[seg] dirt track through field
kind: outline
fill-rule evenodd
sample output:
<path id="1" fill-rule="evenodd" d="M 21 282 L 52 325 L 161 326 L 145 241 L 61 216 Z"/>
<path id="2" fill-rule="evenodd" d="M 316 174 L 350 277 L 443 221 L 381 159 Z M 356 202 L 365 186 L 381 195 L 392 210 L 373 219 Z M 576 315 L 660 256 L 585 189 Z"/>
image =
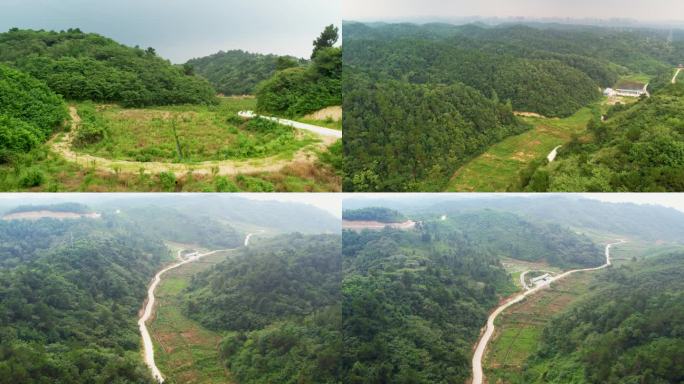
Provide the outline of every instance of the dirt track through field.
<path id="1" fill-rule="evenodd" d="M 234 176 L 240 174 L 249 174 L 261 172 L 277 172 L 294 163 L 309 163 L 315 160 L 316 155 L 311 147 L 301 149 L 290 159 L 285 159 L 274 157 L 242 161 L 225 160 L 219 161 L 209 161 L 194 163 L 144 162 L 122 160 L 114 160 L 75 152 L 72 148 L 75 135 L 81 124 L 81 119 L 75 107 L 70 106 L 69 111 L 72 121 L 71 130 L 60 139 L 54 139 L 50 142 L 52 150 L 71 162 L 87 168 L 91 167 L 104 172 L 113 173 L 139 174 L 143 172 L 150 174 L 158 174 L 162 172 L 172 172 L 176 174 L 184 174 Z M 321 150 L 337 141 L 329 136 L 321 136 L 322 143 L 315 147 Z"/>

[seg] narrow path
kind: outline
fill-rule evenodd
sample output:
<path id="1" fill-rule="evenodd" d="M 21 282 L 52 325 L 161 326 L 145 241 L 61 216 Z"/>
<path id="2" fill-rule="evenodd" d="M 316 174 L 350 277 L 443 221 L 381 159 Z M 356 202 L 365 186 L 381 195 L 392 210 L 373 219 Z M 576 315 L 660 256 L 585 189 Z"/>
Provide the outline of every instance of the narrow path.
<path id="1" fill-rule="evenodd" d="M 682 70 L 684 68 L 677 68 L 677 70 L 674 75 L 671 82 L 673 83 L 671 84 L 675 84 L 676 82 L 677 77 Z"/>
<path id="2" fill-rule="evenodd" d="M 161 281 L 162 275 L 169 271 L 189 263 L 200 260 L 201 258 L 221 252 L 233 250 L 234 249 L 228 249 L 224 250 L 217 250 L 202 254 L 197 255 L 172 265 L 163 269 L 156 274 L 148 290 L 147 300 L 144 305 L 144 311 L 138 322 L 139 327 L 143 342 L 144 362 L 149 368 L 153 376 L 159 383 L 163 383 L 164 379 L 162 374 L 156 365 L 154 358 L 154 348 L 150 334 L 147 328 L 146 323 L 151 316 L 154 308 L 155 300 L 154 291 Z M 248 246 L 251 237 L 254 233 L 248 233 L 244 242 L 244 246 Z M 178 250 L 178 259 L 183 250 Z"/>
<path id="3" fill-rule="evenodd" d="M 81 119 L 75 107 L 70 105 L 69 111 L 72 121 L 71 130 L 60 139 L 53 138 L 49 143 L 52 150 L 60 155 L 70 162 L 86 167 L 91 167 L 109 173 L 117 173 L 138 174 L 142 171 L 149 173 L 156 174 L 163 172 L 172 172 L 176 174 L 182 174 L 191 173 L 197 175 L 209 175 L 234 176 L 240 174 L 245 174 L 261 172 L 277 172 L 296 162 L 311 162 L 316 148 L 323 149 L 338 140 L 331 136 L 318 133 L 322 142 L 317 145 L 304 147 L 295 153 L 292 159 L 283 159 L 276 156 L 272 157 L 238 161 L 231 160 L 209 161 L 190 163 L 156 162 L 143 162 L 127 160 L 115 160 L 76 152 L 72 148 L 75 135 L 81 124 Z M 311 125 L 314 127 L 325 130 L 329 129 Z"/>
<path id="4" fill-rule="evenodd" d="M 282 125 L 289 126 L 298 129 L 306 130 L 317 134 L 323 136 L 335 138 L 342 138 L 342 131 L 299 122 L 280 118 L 260 115 L 255 114 L 253 111 L 241 111 L 237 114 L 241 117 L 246 118 L 255 118 L 257 117 L 276 122 Z"/>
<path id="5" fill-rule="evenodd" d="M 547 159 L 549 162 L 549 163 L 554 161 L 557 156 L 558 150 L 559 149 L 563 146 L 561 145 L 559 145 L 552 150 L 547 157 Z"/>
<path id="6" fill-rule="evenodd" d="M 538 292 L 545 288 L 554 282 L 564 278 L 576 272 L 600 270 L 611 266 L 610 251 L 611 246 L 624 243 L 624 239 L 620 241 L 606 245 L 605 250 L 606 263 L 598 267 L 572 270 L 563 273 L 554 277 L 548 283 L 541 284 L 522 293 L 509 300 L 497 308 L 488 318 L 484 333 L 481 337 L 476 347 L 474 355 L 472 359 L 472 375 L 473 377 L 472 384 L 483 384 L 484 380 L 484 376 L 482 366 L 482 360 L 488 344 L 493 335 L 495 327 L 494 324 L 496 317 L 509 307 Z"/>

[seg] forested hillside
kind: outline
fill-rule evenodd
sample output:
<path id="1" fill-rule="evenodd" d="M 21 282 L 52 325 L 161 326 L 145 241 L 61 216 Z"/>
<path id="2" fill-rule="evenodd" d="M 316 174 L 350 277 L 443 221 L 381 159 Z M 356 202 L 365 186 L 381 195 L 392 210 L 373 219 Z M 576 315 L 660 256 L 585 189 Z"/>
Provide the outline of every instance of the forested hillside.
<path id="1" fill-rule="evenodd" d="M 78 29 L 71 29 L 65 32 L 22 30 L 14 28 L 8 32 L 0 34 L 0 62 L 19 69 L 44 82 L 56 93 L 67 99 L 82 100 L 90 100 L 98 102 L 115 102 L 127 106 L 161 105 L 186 103 L 205 104 L 214 102 L 215 91 L 207 81 L 192 74 L 189 68 L 178 67 L 157 56 L 153 48 L 144 49 L 127 47 L 100 35 L 83 33 Z"/>
<path id="2" fill-rule="evenodd" d="M 342 216 L 343 220 L 358 221 L 376 221 L 386 223 L 393 223 L 402 222 L 407 220 L 406 216 L 397 211 L 380 207 L 369 207 L 355 210 L 344 210 Z"/>
<path id="3" fill-rule="evenodd" d="M 423 222 L 415 231 L 384 230 L 380 231 L 343 231 L 343 328 L 346 353 L 343 360 L 343 381 L 353 383 L 409 382 L 414 383 L 463 382 L 470 374 L 471 348 L 488 313 L 501 297 L 514 290 L 510 278 L 499 260 L 504 257 L 533 261 L 544 261 L 563 268 L 574 266 L 593 266 L 601 263 L 602 253 L 591 241 L 557 226 L 535 225 L 511 214 L 481 211 L 434 221 Z"/>
<path id="4" fill-rule="evenodd" d="M 341 278 L 340 235 L 311 235 L 290 234 L 267 240 L 241 250 L 234 256 L 214 268 L 193 277 L 185 299 L 186 314 L 211 329 L 230 332 L 221 344 L 221 354 L 231 375 L 241 384 L 272 383 L 337 383 L 341 349 L 340 328 L 340 282 Z"/>
<path id="5" fill-rule="evenodd" d="M 257 84 L 273 76 L 275 72 L 304 64 L 303 60 L 288 56 L 266 55 L 246 52 L 241 50 L 233 50 L 225 52 L 222 51 L 209 56 L 189 60 L 185 65 L 195 73 L 209 80 L 216 90 L 225 95 L 249 95 L 255 93 Z"/>
<path id="6" fill-rule="evenodd" d="M 673 253 L 626 266 L 604 273 L 599 280 L 597 289 L 570 310 L 553 320 L 544 331 L 541 345 L 536 355 L 528 362 L 523 383 L 565 384 L 570 382 L 585 383 L 678 383 L 684 381 L 684 366 L 681 361 L 684 351 L 684 336 L 681 331 L 684 325 L 684 253 Z"/>
<path id="7" fill-rule="evenodd" d="M 684 84 L 678 83 L 666 87 L 658 91 L 649 98 L 631 106 L 618 105 L 609 110 L 607 122 L 591 121 L 588 127 L 593 137 L 587 142 L 576 140 L 561 151 L 558 161 L 539 168 L 523 181 L 527 189 L 537 191 L 584 191 L 607 192 L 630 191 L 638 192 L 675 191 L 684 191 Z"/>
<path id="8" fill-rule="evenodd" d="M 331 25 L 324 30 L 319 38 L 314 41 L 314 48 L 310 64 L 306 66 L 284 65 L 285 69 L 277 71 L 274 75 L 257 86 L 257 110 L 264 113 L 270 113 L 290 117 L 296 117 L 328 107 L 342 104 L 342 93 L 341 89 L 342 77 L 342 49 L 334 46 L 338 40 L 338 28 Z"/>
<path id="9" fill-rule="evenodd" d="M 66 107 L 62 99 L 53 92 L 43 83 L 24 73 L 0 64 L 0 164 L 9 163 L 18 155 L 28 152 L 45 142 L 54 131 L 60 128 L 67 116 Z M 0 50 L 1 55 L 4 50 Z"/>
<path id="10" fill-rule="evenodd" d="M 529 25 L 503 24 L 498 26 L 433 24 L 364 24 L 351 22 L 344 25 L 345 43 L 344 119 L 346 156 L 344 189 L 350 191 L 443 190 L 456 170 L 474 157 L 510 136 L 520 133 L 526 128 L 511 115 L 512 111 L 537 114 L 547 118 L 572 116 L 585 107 L 600 101 L 601 88 L 614 87 L 618 79 L 654 79 L 651 89 L 655 92 L 666 84 L 667 73 L 684 60 L 684 45 L 678 40 L 670 43 L 666 31 L 643 29 L 620 29 L 533 23 Z M 500 148 L 508 164 L 498 164 L 492 160 L 481 165 L 503 172 L 521 162 L 529 162 L 527 150 Z M 653 189 L 671 190 L 678 168 L 671 165 L 646 179 L 646 183 L 655 185 Z M 535 191 L 549 187 L 543 175 L 531 179 L 529 168 L 521 176 L 522 190 L 529 183 Z M 574 190 L 599 190 L 586 185 L 572 186 L 571 181 L 564 181 Z M 445 88 L 457 92 L 460 103 L 445 95 Z M 648 162 L 638 159 L 636 167 L 648 167 Z M 614 190 L 634 190 L 628 186 Z M 670 120 L 666 127 L 675 127 Z M 555 129 L 541 126 L 534 129 Z M 558 141 L 557 137 L 543 139 Z M 560 183 L 555 190 L 564 189 Z M 660 179 L 651 183 L 650 178 Z"/>
<path id="11" fill-rule="evenodd" d="M 460 84 L 432 86 L 393 81 L 374 82 L 364 75 L 345 76 L 344 95 L 344 129 L 345 175 L 343 187 L 345 191 L 427 191 L 442 190 L 448 178 L 458 166 L 484 150 L 490 145 L 512 134 L 521 132 L 527 128 L 514 118 L 510 104 L 504 104 L 488 99 L 474 89 Z"/>
<path id="12" fill-rule="evenodd" d="M 159 240 L 145 235 L 145 231 L 113 216 L 101 219 L 16 221 L 0 221 L 0 331 L 2 335 L 0 353 L 0 383 L 90 383 L 99 382 L 122 383 L 152 383 L 151 378 L 139 355 L 140 342 L 136 322 L 136 314 L 145 295 L 147 283 L 162 261 L 169 257 L 168 251 Z"/>

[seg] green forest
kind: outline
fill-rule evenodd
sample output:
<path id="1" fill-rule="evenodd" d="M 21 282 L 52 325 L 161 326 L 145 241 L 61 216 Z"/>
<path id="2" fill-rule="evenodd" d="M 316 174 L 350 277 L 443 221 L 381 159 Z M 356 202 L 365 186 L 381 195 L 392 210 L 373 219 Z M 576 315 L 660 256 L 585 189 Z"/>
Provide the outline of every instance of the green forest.
<path id="1" fill-rule="evenodd" d="M 376 221 L 384 223 L 392 223 L 403 222 L 407 220 L 406 216 L 399 212 L 391 209 L 378 207 L 370 207 L 353 210 L 344 210 L 342 214 L 343 220 L 356 221 Z"/>
<path id="2" fill-rule="evenodd" d="M 250 95 L 254 94 L 259 83 L 272 77 L 276 71 L 281 71 L 289 68 L 301 66 L 307 64 L 303 60 L 288 56 L 266 55 L 246 52 L 241 50 L 233 50 L 225 52 L 222 51 L 209 56 L 189 60 L 185 65 L 195 73 L 207 79 L 218 92 L 227 96 L 236 95 Z"/>
<path id="3" fill-rule="evenodd" d="M 299 117 L 329 106 L 342 105 L 342 48 L 334 47 L 339 38 L 339 32 L 337 27 L 329 25 L 313 43 L 314 47 L 310 63 L 304 66 L 292 61 L 281 60 L 282 70 L 278 70 L 273 76 L 257 85 L 256 91 L 257 101 L 257 111 L 288 117 Z"/>
<path id="4" fill-rule="evenodd" d="M 241 384 L 272 383 L 338 383 L 341 342 L 340 284 L 341 276 L 340 235 L 312 235 L 290 234 L 266 240 L 242 249 L 234 256 L 211 269 L 194 276 L 186 294 L 184 312 L 210 329 L 228 333 L 220 345 L 221 356 L 232 376 Z"/>
<path id="5" fill-rule="evenodd" d="M 618 104 L 608 109 L 606 122 L 591 120 L 586 128 L 593 135 L 589 142 L 577 138 L 560 151 L 558 162 L 543 164 L 521 176 L 521 183 L 526 190 L 539 191 L 642 192 L 674 192 L 684 190 L 684 116 L 684 83 L 668 84 L 649 98 L 632 105 Z"/>
<path id="6" fill-rule="evenodd" d="M 53 91 L 70 100 L 91 100 L 97 102 L 115 102 L 125 106 L 163 105 L 187 103 L 196 104 L 214 103 L 215 92 L 209 83 L 185 68 L 172 65 L 169 61 L 159 57 L 153 48 L 127 47 L 100 35 L 82 32 L 78 29 L 57 32 L 51 31 L 20 30 L 15 28 L 8 32 L 0 34 L 0 62 L 9 65 L 45 82 Z"/>
<path id="7" fill-rule="evenodd" d="M 138 225 L 106 215 L 103 219 L 15 221 L 0 221 L 0 335 L 0 383 L 152 383 L 152 378 L 139 356 L 140 338 L 136 323 L 136 315 L 145 296 L 147 283 L 161 263 L 170 257 L 162 241 L 147 235 Z"/>
<path id="8" fill-rule="evenodd" d="M 601 88 L 612 87 L 619 79 L 636 76 L 655 79 L 649 88 L 656 95 L 667 97 L 666 86 L 674 66 L 684 61 L 684 40 L 668 41 L 668 31 L 645 29 L 618 29 L 547 24 L 485 26 L 481 25 L 355 23 L 347 22 L 344 26 L 344 125 L 346 133 L 344 191 L 443 191 L 455 170 L 503 139 L 532 128 L 513 116 L 513 111 L 538 114 L 547 118 L 564 118 L 601 99 Z M 599 190 L 569 177 L 550 186 L 543 174 L 532 177 L 534 168 L 523 171 L 520 189 L 548 190 Z M 658 170 L 640 171 L 647 179 L 639 190 L 676 190 L 678 164 L 666 164 Z M 677 115 L 670 112 L 661 121 L 642 119 L 653 129 L 670 136 L 670 144 L 677 148 L 680 134 L 672 135 L 667 130 L 677 131 Z M 621 162 L 623 168 L 650 168 L 649 163 L 640 157 L 631 163 Z M 633 190 L 626 182 L 615 181 L 613 190 Z M 643 139 L 657 147 L 651 134 Z M 629 130 L 628 124 L 623 121 L 620 129 Z"/>
<path id="9" fill-rule="evenodd" d="M 342 381 L 352 383 L 449 383 L 464 382 L 470 375 L 471 348 L 490 309 L 503 297 L 515 291 L 511 278 L 501 264 L 501 257 L 515 258 L 533 261 L 545 261 L 554 266 L 599 265 L 602 251 L 590 241 L 558 226 L 535 225 L 511 214 L 482 211 L 437 221 L 425 221 L 414 231 L 387 229 L 380 231 L 344 231 L 342 239 L 343 265 L 343 333 L 345 349 L 342 366 Z"/>
<path id="10" fill-rule="evenodd" d="M 568 383 L 678 383 L 684 381 L 684 366 L 681 361 L 684 351 L 684 334 L 680 331 L 684 326 L 684 253 L 678 252 L 650 258 L 603 273 L 598 282 L 599 286 L 579 303 L 553 320 L 544 331 L 541 344 L 537 353 L 528 361 L 523 383 L 563 384 Z"/>

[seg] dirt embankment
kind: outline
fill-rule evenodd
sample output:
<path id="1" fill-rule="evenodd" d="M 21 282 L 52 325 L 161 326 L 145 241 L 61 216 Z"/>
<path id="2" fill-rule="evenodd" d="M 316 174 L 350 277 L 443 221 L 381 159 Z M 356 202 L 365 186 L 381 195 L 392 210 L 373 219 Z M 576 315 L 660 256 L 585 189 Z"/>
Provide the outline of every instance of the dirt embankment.
<path id="1" fill-rule="evenodd" d="M 334 121 L 338 121 L 342 119 L 342 106 L 331 106 L 312 113 L 303 117 L 306 119 L 323 121 L 329 119 Z"/>
<path id="2" fill-rule="evenodd" d="M 386 223 L 375 221 L 353 221 L 343 220 L 342 225 L 343 229 L 361 230 L 365 229 L 380 230 L 386 228 L 386 227 L 398 229 L 407 230 L 411 229 L 415 227 L 417 223 L 415 221 L 409 220 L 404 222 L 396 223 Z"/>

